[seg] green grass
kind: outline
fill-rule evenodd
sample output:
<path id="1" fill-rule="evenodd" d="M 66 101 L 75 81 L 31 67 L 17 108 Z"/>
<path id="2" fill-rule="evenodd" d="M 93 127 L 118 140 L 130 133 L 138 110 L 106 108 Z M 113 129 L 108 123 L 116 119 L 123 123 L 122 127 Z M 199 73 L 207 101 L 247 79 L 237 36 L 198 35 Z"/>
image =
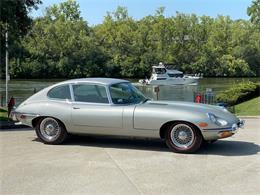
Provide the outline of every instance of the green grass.
<path id="1" fill-rule="evenodd" d="M 5 109 L 1 108 L 0 109 L 0 121 L 7 121 L 8 119 L 7 115 L 7 111 Z"/>
<path id="2" fill-rule="evenodd" d="M 248 101 L 242 103 L 235 106 L 236 114 L 236 115 L 245 116 L 260 116 L 260 97 L 259 97 L 252 99 Z"/>

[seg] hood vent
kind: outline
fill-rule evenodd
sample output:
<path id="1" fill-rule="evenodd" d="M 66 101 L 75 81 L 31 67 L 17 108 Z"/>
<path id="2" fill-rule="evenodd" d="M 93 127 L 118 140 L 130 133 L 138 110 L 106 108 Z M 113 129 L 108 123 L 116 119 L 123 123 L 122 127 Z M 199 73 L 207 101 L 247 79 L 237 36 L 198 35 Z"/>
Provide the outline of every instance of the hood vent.
<path id="1" fill-rule="evenodd" d="M 160 103 L 150 102 L 152 103 L 148 103 L 152 105 L 156 105 L 165 106 L 169 104 L 164 103 Z"/>

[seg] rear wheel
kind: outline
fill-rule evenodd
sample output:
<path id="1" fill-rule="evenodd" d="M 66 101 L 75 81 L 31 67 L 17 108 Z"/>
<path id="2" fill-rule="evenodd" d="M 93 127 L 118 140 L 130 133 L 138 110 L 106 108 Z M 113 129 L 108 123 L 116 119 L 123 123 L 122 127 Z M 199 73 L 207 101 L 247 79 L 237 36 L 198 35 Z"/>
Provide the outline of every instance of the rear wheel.
<path id="1" fill-rule="evenodd" d="M 48 144 L 59 144 L 65 141 L 65 140 L 68 136 L 68 134 L 65 127 L 61 122 L 54 118 L 50 117 L 46 117 L 38 121 L 37 125 L 36 126 L 36 133 L 38 137 L 43 143 Z"/>
<path id="2" fill-rule="evenodd" d="M 203 140 L 201 135 L 198 129 L 194 126 L 188 123 L 184 122 L 179 122 L 171 125 L 168 130 L 166 134 L 166 143 L 169 148 L 174 152 L 181 153 L 190 153 L 194 152 L 199 149 L 201 145 Z"/>

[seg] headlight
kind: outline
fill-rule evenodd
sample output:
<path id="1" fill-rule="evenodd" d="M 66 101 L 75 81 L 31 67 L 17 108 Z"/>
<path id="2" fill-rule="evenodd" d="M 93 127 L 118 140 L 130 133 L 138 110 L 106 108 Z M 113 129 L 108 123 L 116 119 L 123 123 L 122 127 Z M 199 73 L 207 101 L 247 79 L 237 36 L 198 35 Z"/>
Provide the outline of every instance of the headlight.
<path id="1" fill-rule="evenodd" d="M 226 126 L 228 123 L 226 120 L 219 118 L 217 118 L 216 124 L 220 126 Z"/>
<path id="2" fill-rule="evenodd" d="M 221 118 L 219 118 L 213 114 L 211 113 L 207 113 L 208 116 L 211 121 L 219 126 L 225 126 L 229 123 L 227 121 Z"/>

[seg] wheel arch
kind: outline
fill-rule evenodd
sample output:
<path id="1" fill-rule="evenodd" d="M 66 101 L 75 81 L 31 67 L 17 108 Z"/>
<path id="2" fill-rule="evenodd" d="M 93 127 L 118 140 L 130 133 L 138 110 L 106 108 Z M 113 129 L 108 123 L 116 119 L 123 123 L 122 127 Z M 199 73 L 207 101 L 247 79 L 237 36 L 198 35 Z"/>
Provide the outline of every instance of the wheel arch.
<path id="1" fill-rule="evenodd" d="M 45 118 L 49 117 L 53 118 L 61 123 L 67 132 L 67 130 L 65 124 L 59 119 L 55 117 L 49 116 L 39 116 L 35 118 L 32 120 L 32 127 L 35 128 L 40 119 L 41 120 Z"/>
<path id="2" fill-rule="evenodd" d="M 198 126 L 191 122 L 183 120 L 172 120 L 174 121 L 169 121 L 163 124 L 160 129 L 159 132 L 159 134 L 161 139 L 165 139 L 165 137 L 166 133 L 170 126 L 176 123 L 182 123 L 180 122 L 188 124 L 192 126 L 199 132 L 203 139 L 204 139 L 204 138 L 200 129 Z"/>

